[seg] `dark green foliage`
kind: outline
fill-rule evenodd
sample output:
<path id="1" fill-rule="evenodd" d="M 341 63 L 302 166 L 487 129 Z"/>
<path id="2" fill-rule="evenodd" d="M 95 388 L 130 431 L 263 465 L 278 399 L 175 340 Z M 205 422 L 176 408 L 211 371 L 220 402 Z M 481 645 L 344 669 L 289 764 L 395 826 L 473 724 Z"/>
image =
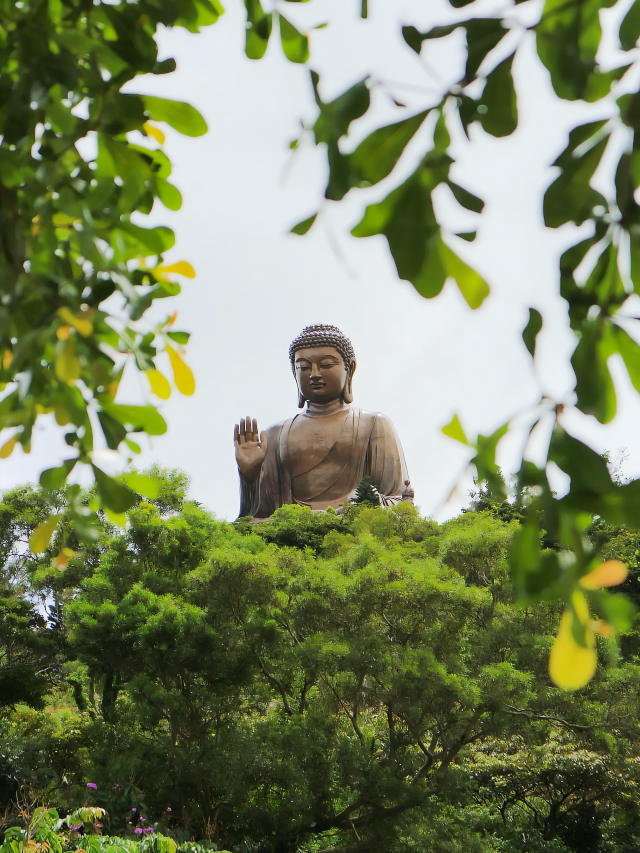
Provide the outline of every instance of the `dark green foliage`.
<path id="1" fill-rule="evenodd" d="M 20 703 L 0 717 L 0 806 L 19 821 L 11 802 L 21 785 L 68 813 L 82 805 L 106 807 L 105 832 L 132 837 L 134 828 L 149 825 L 179 841 L 193 835 L 235 852 L 256 848 L 284 853 L 343 850 L 401 853 L 411 850 L 457 851 L 605 851 L 633 834 L 637 814 L 633 785 L 640 782 L 636 707 L 640 696 L 636 628 L 623 636 L 617 663 L 602 646 L 602 668 L 590 688 L 573 695 L 554 689 L 547 675 L 547 655 L 559 616 L 556 605 L 536 602 L 516 608 L 508 563 L 512 540 L 523 530 L 517 510 L 481 483 L 474 497 L 476 509 L 439 526 L 405 502 L 389 509 L 355 504 L 343 516 L 286 506 L 267 525 L 225 524 L 184 498 L 184 481 L 178 472 L 156 471 L 166 512 L 144 499 L 130 512 L 126 530 L 107 525 L 93 551 L 73 559 L 65 570 L 45 570 L 45 557 L 8 557 L 8 565 L 21 566 L 30 595 L 56 594 L 64 604 L 63 634 L 46 712 Z M 29 509 L 24 489 L 0 506 L 7 530 L 18 529 L 42 509 L 36 489 Z M 595 520 L 590 534 L 603 554 L 624 556 L 638 545 Z M 20 587 L 10 581 L 1 604 L 4 615 L 33 612 Z M 13 644 L 22 654 L 32 654 L 32 639 L 19 625 Z M 81 839 L 83 849 L 93 850 L 90 834 Z"/>
<path id="2" fill-rule="evenodd" d="M 259 536 L 266 542 L 281 546 L 288 546 L 303 549 L 310 548 L 317 554 L 322 549 L 326 536 L 332 532 L 343 534 L 351 532 L 351 524 L 344 516 L 340 516 L 332 510 L 325 513 L 314 513 L 309 508 L 295 505 L 287 505 L 276 510 L 269 522 L 242 528 Z"/>
<path id="3" fill-rule="evenodd" d="M 365 476 L 358 485 L 355 491 L 354 503 L 373 507 L 380 506 L 380 497 L 378 492 L 373 484 L 370 476 Z"/>

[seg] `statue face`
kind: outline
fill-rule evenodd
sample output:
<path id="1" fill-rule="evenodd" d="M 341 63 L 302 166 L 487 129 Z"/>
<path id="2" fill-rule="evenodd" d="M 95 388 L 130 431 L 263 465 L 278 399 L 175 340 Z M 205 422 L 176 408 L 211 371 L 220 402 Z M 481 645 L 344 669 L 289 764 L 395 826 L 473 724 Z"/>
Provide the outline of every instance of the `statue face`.
<path id="1" fill-rule="evenodd" d="M 328 403 L 341 397 L 347 377 L 347 369 L 340 353 L 334 347 L 312 347 L 296 350 L 294 358 L 295 374 L 298 387 L 305 399 L 313 403 Z"/>

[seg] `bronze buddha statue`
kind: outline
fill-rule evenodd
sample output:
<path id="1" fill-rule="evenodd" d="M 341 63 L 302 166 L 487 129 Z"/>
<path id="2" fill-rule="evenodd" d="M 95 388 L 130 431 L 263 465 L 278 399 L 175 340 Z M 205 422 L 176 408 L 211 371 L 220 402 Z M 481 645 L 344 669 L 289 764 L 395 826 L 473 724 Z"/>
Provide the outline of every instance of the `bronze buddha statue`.
<path id="1" fill-rule="evenodd" d="M 403 452 L 392 422 L 382 414 L 353 407 L 352 382 L 357 361 L 351 343 L 334 325 L 314 325 L 305 328 L 290 346 L 289 357 L 298 388 L 298 405 L 304 412 L 272 426 L 259 434 L 256 420 L 248 417 L 235 426 L 234 443 L 241 484 L 241 501 L 240 516 L 252 516 L 258 519 L 268 518 L 281 505 L 300 504 L 317 511 L 339 506 L 352 498 L 360 481 L 368 475 L 379 492 L 382 505 L 387 506 L 402 500 L 403 484 L 408 478 Z"/>

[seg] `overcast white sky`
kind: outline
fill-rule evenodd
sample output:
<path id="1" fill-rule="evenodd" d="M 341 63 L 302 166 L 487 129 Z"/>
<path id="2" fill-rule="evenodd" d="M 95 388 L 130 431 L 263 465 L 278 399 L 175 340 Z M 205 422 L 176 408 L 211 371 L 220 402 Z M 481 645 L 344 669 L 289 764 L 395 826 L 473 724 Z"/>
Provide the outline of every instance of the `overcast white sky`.
<path id="1" fill-rule="evenodd" d="M 520 110 L 519 128 L 511 137 L 497 141 L 475 126 L 471 141 L 456 138 L 453 178 L 485 199 L 485 211 L 479 218 L 457 207 L 444 189 L 436 201 L 451 230 L 479 230 L 473 245 L 458 241 L 460 253 L 488 279 L 493 292 L 479 311 L 470 311 L 451 282 L 436 300 L 425 300 L 398 278 L 384 237 L 357 240 L 348 235 L 366 205 L 383 197 L 414 165 L 422 150 L 419 137 L 393 175 L 379 186 L 351 193 L 343 203 L 323 202 L 318 222 L 304 239 L 288 233 L 293 224 L 315 212 L 322 201 L 327 169 L 323 150 L 314 146 L 309 133 L 300 150 L 292 154 L 288 145 L 316 115 L 308 68 L 286 62 L 275 37 L 263 61 L 255 62 L 244 57 L 244 15 L 241 0 L 227 0 L 227 11 L 217 24 L 195 36 L 179 29 L 160 35 L 161 54 L 177 58 L 176 74 L 134 81 L 128 89 L 191 101 L 205 115 L 210 133 L 192 140 L 168 130 L 165 149 L 174 165 L 173 179 L 185 198 L 181 212 L 154 210 L 153 221 L 172 226 L 178 238 L 168 260 L 188 259 L 198 272 L 177 300 L 165 300 L 161 311 L 180 311 L 176 327 L 193 332 L 187 358 L 196 375 L 197 393 L 190 399 L 176 393 L 161 408 L 169 424 L 169 434 L 154 439 L 137 464 L 159 463 L 184 469 L 192 478 L 191 495 L 223 518 L 234 519 L 240 505 L 231 431 L 239 416 L 252 415 L 263 428 L 296 412 L 296 390 L 288 362 L 288 343 L 307 324 L 319 322 L 337 324 L 353 341 L 358 361 L 354 382 L 355 404 L 386 413 L 394 422 L 402 442 L 418 504 L 425 513 L 447 518 L 468 502 L 469 477 L 459 480 L 469 456 L 464 447 L 439 432 L 457 412 L 468 435 L 487 434 L 509 417 L 538 400 L 540 388 L 557 399 L 568 399 L 574 381 L 568 360 L 573 347 L 565 304 L 558 295 L 558 254 L 573 241 L 573 230 L 549 231 L 542 226 L 542 196 L 553 175 L 549 165 L 566 145 L 567 129 L 576 118 L 605 116 L 603 108 L 557 101 L 529 36 L 514 63 Z M 442 0 L 369 0 L 370 19 L 359 19 L 360 0 L 314 0 L 307 4 L 280 3 L 286 15 L 302 28 L 329 21 L 329 27 L 311 31 L 312 66 L 321 74 L 323 97 L 328 100 L 367 75 L 381 83 L 373 89 L 374 117 L 354 125 L 353 145 L 379 121 L 399 119 L 438 101 L 441 88 L 458 78 L 464 51 L 455 37 L 435 42 L 418 58 L 402 41 L 400 26 L 411 22 L 422 29 L 465 15 Z M 616 371 L 620 413 L 609 427 L 599 427 L 592 418 L 571 419 L 570 425 L 598 449 L 629 449 L 628 475 L 640 476 L 639 403 L 623 370 Z M 0 488 L 36 479 L 41 469 L 58 463 L 69 451 L 52 428 L 41 428 L 29 457 L 18 450 L 0 465 Z M 520 337 L 531 305 L 542 312 L 545 326 L 539 340 L 542 360 L 537 376 Z M 500 459 L 507 469 L 513 466 L 521 438 L 506 440 Z M 141 382 L 123 383 L 123 394 L 133 402 L 146 392 Z M 505 3 L 486 1 L 482 10 L 502 9 Z M 113 470 L 116 463 L 103 457 L 100 464 Z M 455 495 L 444 503 L 456 481 L 461 482 Z M 409 108 L 395 107 L 390 94 Z"/>

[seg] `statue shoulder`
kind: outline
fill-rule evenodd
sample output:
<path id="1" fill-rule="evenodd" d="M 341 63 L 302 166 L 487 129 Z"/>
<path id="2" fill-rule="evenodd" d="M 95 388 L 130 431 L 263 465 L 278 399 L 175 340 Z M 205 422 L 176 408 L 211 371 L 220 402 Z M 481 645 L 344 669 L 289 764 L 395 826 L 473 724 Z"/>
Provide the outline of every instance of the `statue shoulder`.
<path id="1" fill-rule="evenodd" d="M 394 430 L 393 424 L 390 418 L 383 413 L 359 408 L 352 406 L 352 410 L 357 417 L 373 423 L 374 428 L 382 430 L 389 429 Z"/>
<path id="2" fill-rule="evenodd" d="M 274 438 L 277 438 L 282 430 L 282 429 L 290 426 L 295 416 L 293 416 L 284 420 L 271 425 L 267 427 L 265 431 L 267 435 L 267 440 L 270 441 Z"/>

